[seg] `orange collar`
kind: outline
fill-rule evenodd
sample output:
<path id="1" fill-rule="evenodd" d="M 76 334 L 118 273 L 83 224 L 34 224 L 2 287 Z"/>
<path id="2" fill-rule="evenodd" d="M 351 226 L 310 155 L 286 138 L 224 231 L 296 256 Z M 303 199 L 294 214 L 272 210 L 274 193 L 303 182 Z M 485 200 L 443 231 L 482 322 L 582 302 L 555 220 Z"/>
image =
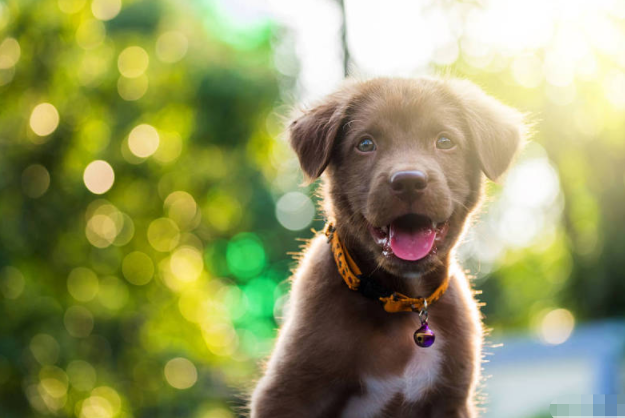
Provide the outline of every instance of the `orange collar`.
<path id="1" fill-rule="evenodd" d="M 333 225 L 329 222 L 324 229 L 324 233 L 328 238 L 338 270 L 344 281 L 351 290 L 358 291 L 369 297 L 377 299 L 382 303 L 385 311 L 390 313 L 403 312 L 414 312 L 421 313 L 425 311 L 444 294 L 448 287 L 449 283 L 448 276 L 439 287 L 427 298 L 422 297 L 412 298 L 400 293 L 391 291 L 383 287 L 376 282 L 362 275 L 361 271 L 341 241 Z"/>

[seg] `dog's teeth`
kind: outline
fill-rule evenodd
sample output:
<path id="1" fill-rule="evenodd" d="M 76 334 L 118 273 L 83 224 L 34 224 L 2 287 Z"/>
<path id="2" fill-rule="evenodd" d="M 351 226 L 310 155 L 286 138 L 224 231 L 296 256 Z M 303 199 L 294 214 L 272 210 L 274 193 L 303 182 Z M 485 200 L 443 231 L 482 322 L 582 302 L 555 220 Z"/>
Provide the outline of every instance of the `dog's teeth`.
<path id="1" fill-rule="evenodd" d="M 434 229 L 437 228 L 438 223 L 434 221 L 432 221 L 432 226 Z"/>

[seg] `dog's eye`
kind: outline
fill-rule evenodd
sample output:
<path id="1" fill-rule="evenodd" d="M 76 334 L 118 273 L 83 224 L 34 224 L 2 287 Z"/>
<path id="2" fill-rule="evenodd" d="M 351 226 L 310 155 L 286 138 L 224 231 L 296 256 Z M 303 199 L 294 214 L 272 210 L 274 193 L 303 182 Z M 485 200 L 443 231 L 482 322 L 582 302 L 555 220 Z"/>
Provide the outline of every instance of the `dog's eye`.
<path id="1" fill-rule="evenodd" d="M 375 144 L 372 139 L 368 138 L 363 138 L 358 144 L 356 148 L 360 151 L 363 152 L 371 152 L 375 150 L 376 148 Z"/>
<path id="2" fill-rule="evenodd" d="M 442 136 L 436 142 L 436 147 L 439 149 L 450 149 L 454 147 L 455 147 L 455 143 L 450 139 L 446 137 Z"/>

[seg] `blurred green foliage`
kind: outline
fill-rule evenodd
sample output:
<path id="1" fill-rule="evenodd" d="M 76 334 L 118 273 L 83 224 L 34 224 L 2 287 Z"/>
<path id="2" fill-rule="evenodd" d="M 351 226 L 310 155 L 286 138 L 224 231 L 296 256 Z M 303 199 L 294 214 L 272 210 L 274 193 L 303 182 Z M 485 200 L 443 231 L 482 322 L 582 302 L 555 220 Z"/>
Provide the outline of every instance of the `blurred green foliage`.
<path id="1" fill-rule="evenodd" d="M 274 217 L 274 198 L 267 184 L 277 172 L 267 163 L 271 145 L 268 119 L 281 99 L 279 81 L 287 86 L 293 81 L 277 76 L 273 67 L 271 45 L 276 29 L 269 24 L 244 33 L 233 33 L 214 14 L 209 3 L 168 1 L 124 1 L 106 0 L 10 1 L 0 3 L 0 136 L 0 414 L 4 418 L 50 415 L 91 418 L 175 416 L 217 418 L 232 417 L 255 373 L 257 360 L 267 354 L 275 334 L 274 305 L 286 292 L 291 252 L 299 248 L 294 234 L 281 228 Z"/>

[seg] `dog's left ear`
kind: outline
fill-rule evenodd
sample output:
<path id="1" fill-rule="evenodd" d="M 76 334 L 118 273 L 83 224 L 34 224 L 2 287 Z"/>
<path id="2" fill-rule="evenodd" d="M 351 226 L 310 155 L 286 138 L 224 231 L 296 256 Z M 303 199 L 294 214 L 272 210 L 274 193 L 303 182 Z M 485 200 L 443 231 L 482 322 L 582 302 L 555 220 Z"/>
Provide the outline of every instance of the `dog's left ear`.
<path id="1" fill-rule="evenodd" d="M 291 123 L 289 129 L 291 145 L 297 155 L 303 171 L 309 181 L 313 181 L 320 176 L 329 164 L 333 148 L 345 119 L 349 100 L 346 92 L 338 92 L 329 96 L 322 102 L 302 115 Z"/>
<path id="2" fill-rule="evenodd" d="M 473 83 L 466 80 L 448 80 L 454 93 L 459 99 L 464 109 L 472 141 L 483 172 L 492 180 L 496 180 L 506 171 L 523 142 L 526 130 L 523 115 L 516 110 L 503 104 L 494 98 L 488 95 Z"/>

